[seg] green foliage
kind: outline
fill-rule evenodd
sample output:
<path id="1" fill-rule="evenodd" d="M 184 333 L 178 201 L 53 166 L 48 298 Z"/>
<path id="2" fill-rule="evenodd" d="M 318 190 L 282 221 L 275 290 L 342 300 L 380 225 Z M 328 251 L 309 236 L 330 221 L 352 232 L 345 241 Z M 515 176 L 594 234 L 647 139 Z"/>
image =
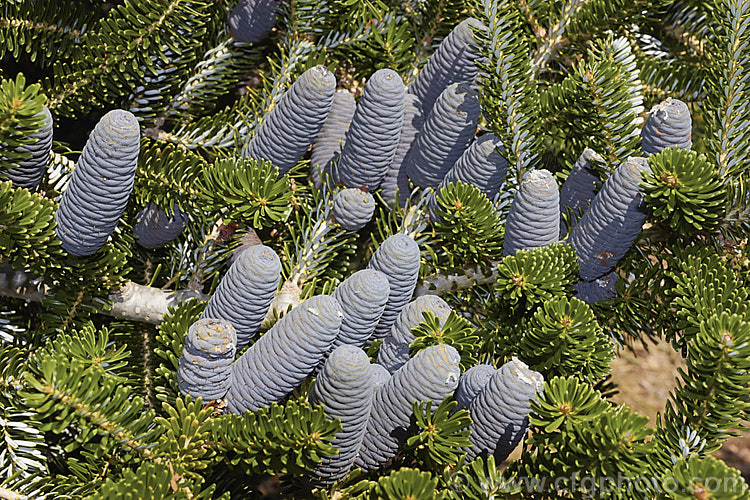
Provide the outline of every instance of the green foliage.
<path id="1" fill-rule="evenodd" d="M 487 264 L 500 258 L 502 254 L 503 227 L 497 211 L 488 197 L 475 186 L 459 181 L 441 188 L 436 195 L 436 220 L 433 225 L 441 239 L 441 255 L 449 267 L 462 267 L 468 264 Z"/>
<path id="2" fill-rule="evenodd" d="M 418 464 L 438 473 L 448 466 L 455 466 L 464 455 L 466 447 L 471 446 L 469 440 L 471 420 L 468 411 L 464 409 L 454 411 L 457 403 L 450 397 L 442 401 L 433 412 L 431 408 L 432 402 L 414 402 L 413 407 L 414 423 L 417 430 L 407 439 L 405 448 L 409 455 L 413 454 Z"/>
<path id="3" fill-rule="evenodd" d="M 225 218 L 260 229 L 286 218 L 290 215 L 292 194 L 287 176 L 279 177 L 279 170 L 266 160 L 257 161 L 245 158 L 218 159 L 213 165 L 203 168 L 203 181 L 200 187 L 201 195 L 208 203 L 208 207 L 214 211 L 225 210 Z"/>
<path id="4" fill-rule="evenodd" d="M 570 246 L 563 244 L 555 244 L 530 250 L 520 250 L 513 255 L 505 257 L 497 267 L 497 280 L 494 286 L 495 291 L 500 294 L 510 310 L 514 312 L 529 311 L 541 303 L 557 296 L 562 296 L 569 292 L 576 281 L 579 268 L 575 252 Z"/>
<path id="5" fill-rule="evenodd" d="M 22 269 L 27 266 L 33 272 L 37 274 L 43 274 L 47 263 L 56 258 L 61 258 L 64 253 L 56 236 L 55 230 L 54 213 L 57 208 L 55 203 L 36 194 L 32 194 L 24 188 L 13 188 L 11 181 L 0 181 L 0 205 L 3 209 L 0 213 L 0 252 L 3 256 L 3 262 L 11 264 L 14 268 Z"/>
<path id="6" fill-rule="evenodd" d="M 540 372 L 547 378 L 572 375 L 590 383 L 602 378 L 610 372 L 610 363 L 614 357 L 614 344 L 599 326 L 590 307 L 585 303 L 575 298 L 556 297 L 543 303 L 524 326 L 524 334 L 518 350 L 522 359 L 533 369 Z"/>
<path id="7" fill-rule="evenodd" d="M 710 254 L 705 250 L 683 252 L 668 275 L 675 284 L 667 290 L 667 295 L 678 309 L 675 313 L 677 320 L 669 337 L 677 347 L 685 350 L 698 333 L 700 325 L 715 315 L 725 312 L 742 316 L 747 314 L 747 303 L 748 291 L 740 277 L 716 254 Z"/>
<path id="8" fill-rule="evenodd" d="M 578 476 L 656 478 L 648 497 L 747 497 L 747 489 L 736 471 L 707 456 L 741 428 L 750 413 L 747 293 L 750 183 L 744 169 L 750 146 L 747 103 L 750 7 L 746 1 L 586 0 L 553 1 L 447 0 L 292 0 L 282 3 L 275 29 L 258 44 L 235 42 L 225 20 L 237 1 L 177 0 L 9 0 L 0 9 L 0 103 L 0 171 L 23 158 L 13 151 L 42 126 L 36 115 L 48 104 L 55 118 L 55 148 L 37 194 L 0 182 L 0 293 L 22 297 L 0 299 L 0 472 L 12 492 L 32 498 L 248 498 L 260 495 L 260 482 L 274 474 L 302 475 L 326 455 L 336 454 L 330 443 L 341 426 L 305 401 L 309 380 L 290 399 L 253 414 L 225 415 L 221 400 L 206 406 L 177 391 L 176 374 L 185 334 L 206 304 L 193 300 L 171 309 L 158 328 L 108 318 L 110 296 L 126 283 L 211 293 L 226 270 L 229 255 L 253 226 L 260 241 L 279 252 L 287 287 L 304 296 L 330 292 L 341 279 L 364 265 L 379 243 L 401 231 L 421 244 L 423 286 L 444 296 L 455 312 L 442 327 L 431 314 L 415 330 L 414 351 L 443 342 L 459 349 L 464 370 L 479 361 L 498 364 L 518 355 L 548 379 L 529 416 L 532 427 L 521 456 L 502 471 L 492 458 L 463 463 L 469 417 L 447 398 L 433 413 L 429 405 L 416 404 L 406 447 L 378 473 L 352 472 L 340 485 L 299 494 L 321 498 L 583 498 L 596 492 L 562 482 L 558 491 L 526 491 L 523 482 Z M 416 190 L 403 208 L 382 206 L 366 232 L 343 231 L 330 222 L 330 193 L 311 188 L 305 159 L 283 177 L 267 162 L 239 159 L 238 154 L 299 74 L 318 63 L 335 71 L 339 86 L 357 94 L 363 81 L 379 68 L 395 68 L 408 85 L 454 25 L 472 15 L 489 28 L 475 36 L 481 53 L 479 85 L 484 118 L 481 127 L 501 137 L 511 173 L 495 202 L 463 183 L 447 186 L 428 210 L 432 193 Z M 518 181 L 529 168 L 554 170 L 561 177 L 586 146 L 607 160 L 596 168 L 603 174 L 636 151 L 643 108 L 670 96 L 687 101 L 693 117 L 693 151 L 671 150 L 648 158 L 653 174 L 644 179 L 645 198 L 655 217 L 616 269 L 618 298 L 588 306 L 570 296 L 579 270 L 569 246 L 557 244 L 502 258 L 503 221 Z M 92 121 L 113 107 L 130 110 L 140 120 L 143 139 L 132 199 L 109 243 L 88 259 L 66 256 L 56 239 L 53 216 Z M 662 337 L 686 356 L 686 365 L 651 437 L 642 417 L 609 401 L 613 384 L 607 377 L 613 347 L 605 332 L 621 347 Z M 131 226 L 135 212 L 152 201 L 169 212 L 178 204 L 191 220 L 181 237 L 162 249 L 146 252 L 135 245 Z M 716 476 L 737 485 L 736 491 L 709 491 Z M 365 347 L 373 361 L 381 341 Z M 633 491 L 613 492 L 613 498 L 633 498 Z M 427 227 L 429 211 L 442 219 Z"/>
<path id="9" fill-rule="evenodd" d="M 560 156 L 565 170 L 569 170 L 586 146 L 601 154 L 612 170 L 628 157 L 634 155 L 638 147 L 643 99 L 633 56 L 626 40 L 611 38 L 594 46 L 587 58 L 578 63 L 563 81 L 548 88 L 541 94 L 539 116 L 543 118 L 544 130 L 555 130 L 553 138 L 556 153 Z"/>
<path id="10" fill-rule="evenodd" d="M 199 484 L 185 480 L 174 472 L 168 464 L 144 463 L 134 471 L 129 469 L 125 470 L 121 479 L 117 480 L 108 479 L 96 493 L 85 498 L 91 500 L 106 498 L 141 500 L 208 500 L 212 498 L 213 487 L 206 490 L 200 491 Z"/>
<path id="11" fill-rule="evenodd" d="M 722 311 L 701 322 L 697 333 L 689 346 L 685 369 L 679 368 L 680 378 L 665 411 L 665 427 L 695 428 L 706 442 L 706 453 L 717 450 L 723 441 L 738 434 L 734 429 L 740 428 L 746 411 L 750 408 L 750 401 L 746 398 L 747 384 L 750 379 L 750 324 L 739 316 Z"/>
<path id="12" fill-rule="evenodd" d="M 434 499 L 438 500 L 444 498 L 443 494 L 436 490 L 438 479 L 434 478 L 427 472 L 423 472 L 418 469 L 404 468 L 392 471 L 389 475 L 381 477 L 372 491 L 370 497 L 373 500 L 430 500 Z"/>
<path id="13" fill-rule="evenodd" d="M 595 492 L 586 490 L 597 485 L 570 484 L 579 475 L 598 478 L 637 477 L 642 472 L 647 459 L 653 448 L 653 442 L 648 440 L 653 430 L 646 427 L 648 418 L 635 414 L 626 406 L 615 406 L 605 401 L 599 392 L 574 377 L 561 378 L 556 377 L 545 383 L 544 391 L 538 402 L 531 403 L 533 413 L 530 417 L 532 431 L 521 461 L 513 471 L 531 477 L 545 477 L 558 479 L 558 487 L 567 489 L 574 498 L 583 498 Z"/>
<path id="14" fill-rule="evenodd" d="M 47 355 L 32 364 L 25 374 L 25 391 L 18 393 L 36 413 L 39 430 L 65 436 L 62 444 L 68 453 L 81 448 L 88 461 L 107 460 L 112 453 L 118 453 L 124 461 L 140 459 L 152 455 L 148 442 L 157 431 L 150 425 L 154 416 L 152 411 L 144 411 L 145 403 L 141 397 L 134 397 L 132 387 L 122 385 L 118 379 L 100 371 L 90 369 L 90 365 L 76 359 L 67 360 L 58 356 Z M 71 426 L 78 430 L 71 433 Z"/>
<path id="15" fill-rule="evenodd" d="M 170 403 L 178 404 L 180 394 L 177 388 L 177 371 L 180 357 L 189 326 L 196 321 L 208 303 L 195 300 L 189 300 L 174 308 L 170 307 L 168 313 L 160 324 L 155 339 L 155 344 L 153 351 L 155 358 L 151 368 L 155 374 L 155 378 L 153 382 L 153 389 L 157 399 Z"/>
<path id="16" fill-rule="evenodd" d="M 468 320 L 451 311 L 450 315 L 443 321 L 430 311 L 422 311 L 425 320 L 411 330 L 415 338 L 410 345 L 410 355 L 414 356 L 418 352 L 432 346 L 441 344 L 450 345 L 456 349 L 461 356 L 461 368 L 465 370 L 477 363 L 478 342 L 479 338 L 471 324 Z"/>
<path id="17" fill-rule="evenodd" d="M 482 108 L 495 135 L 502 140 L 510 171 L 515 172 L 519 181 L 527 170 L 535 164 L 541 151 L 539 121 L 532 96 L 536 95 L 537 85 L 533 80 L 528 53 L 527 34 L 518 9 L 510 2 L 499 2 L 491 0 L 476 0 L 477 17 L 489 28 L 485 34 L 476 34 L 478 43 L 488 61 L 479 65 L 485 76 L 479 80 Z"/>
<path id="18" fill-rule="evenodd" d="M 707 128 L 705 138 L 706 147 L 722 178 L 732 177 L 744 171 L 744 160 L 750 153 L 750 140 L 747 136 L 746 127 L 750 117 L 750 108 L 740 96 L 747 92 L 748 83 L 745 78 L 740 76 L 750 62 L 750 46 L 747 42 L 747 32 L 750 27 L 750 5 L 740 0 L 725 0 L 718 3 L 715 9 L 710 9 L 711 36 L 706 38 L 709 43 L 707 48 L 712 63 L 708 68 L 705 109 L 704 114 Z"/>
<path id="19" fill-rule="evenodd" d="M 23 74 L 19 72 L 15 81 L 4 79 L 0 81 L 0 144 L 2 148 L 2 155 L 0 155 L 0 174 L 5 169 L 17 166 L 17 162 L 29 157 L 31 153 L 21 153 L 14 150 L 20 146 L 32 144 L 39 140 L 32 136 L 44 125 L 44 116 L 38 116 L 43 110 L 47 98 L 40 92 L 40 86 L 36 84 L 26 85 L 26 80 Z"/>
<path id="20" fill-rule="evenodd" d="M 138 208 L 146 206 L 152 201 L 170 213 L 174 210 L 174 203 L 178 201 L 183 211 L 188 210 L 195 202 L 200 193 L 194 182 L 205 168 L 205 162 L 200 156 L 184 147 L 143 139 L 138 159 L 138 164 L 134 186 L 134 197 L 135 203 Z"/>
<path id="21" fill-rule="evenodd" d="M 720 500 L 727 500 L 747 498 L 748 494 L 748 486 L 738 470 L 729 467 L 721 461 L 712 457 L 700 458 L 696 454 L 687 459 L 679 460 L 672 469 L 663 476 L 661 486 L 665 494 L 665 498 L 678 499 L 710 498 Z"/>
<path id="22" fill-rule="evenodd" d="M 322 406 L 312 408 L 304 397 L 294 400 L 289 400 L 283 406 L 275 403 L 268 407 L 260 409 L 257 413 L 247 412 L 242 416 L 231 414 L 219 416 L 211 420 L 213 439 L 219 443 L 219 453 L 223 454 L 226 462 L 233 465 L 238 465 L 247 471 L 256 474 L 270 474 L 281 472 L 298 475 L 306 471 L 310 471 L 322 457 L 336 455 L 336 450 L 329 444 L 341 429 L 340 421 L 328 421 Z"/>
<path id="23" fill-rule="evenodd" d="M 95 371 L 108 374 L 112 380 L 125 382 L 127 378 L 117 374 L 128 365 L 127 360 L 131 354 L 124 345 L 116 346 L 110 340 L 110 332 L 105 326 L 98 331 L 90 320 L 80 328 L 69 333 L 60 333 L 52 340 L 33 353 L 32 360 L 40 361 L 47 357 L 62 356 L 68 359 L 77 361 L 86 367 L 84 371 Z"/>
<path id="24" fill-rule="evenodd" d="M 710 164 L 704 155 L 675 147 L 650 156 L 647 160 L 651 169 L 643 174 L 644 199 L 655 216 L 683 234 L 687 234 L 691 231 L 714 230 L 724 215 L 727 192 L 724 185 L 720 182 L 715 167 Z"/>

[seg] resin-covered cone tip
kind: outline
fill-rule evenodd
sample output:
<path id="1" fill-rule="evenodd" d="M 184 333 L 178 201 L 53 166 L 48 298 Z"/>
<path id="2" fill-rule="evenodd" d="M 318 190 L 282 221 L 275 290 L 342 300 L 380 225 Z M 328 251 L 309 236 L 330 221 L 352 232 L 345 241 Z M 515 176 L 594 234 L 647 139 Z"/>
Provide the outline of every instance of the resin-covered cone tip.
<path id="1" fill-rule="evenodd" d="M 178 365 L 178 388 L 184 394 L 188 394 L 194 397 L 201 397 L 206 401 L 223 398 L 229 389 L 232 365 L 236 350 L 236 335 L 235 330 L 229 322 L 219 319 L 207 318 L 198 320 L 189 327 Z"/>
<path id="2" fill-rule="evenodd" d="M 560 227 L 560 217 L 559 194 L 557 184 L 552 174 L 546 169 L 527 171 L 512 203 L 506 223 L 503 251 L 504 255 L 512 255 L 522 249 L 531 249 L 545 246 L 559 241 Z"/>
<path id="3" fill-rule="evenodd" d="M 530 369 L 526 364 L 514 357 L 494 373 L 470 404 L 470 411 L 472 422 L 470 440 L 473 446 L 467 450 L 467 459 L 472 460 L 478 456 L 485 456 L 493 455 L 498 462 L 505 460 L 523 439 L 529 427 L 528 415 L 531 411 L 530 403 L 543 388 L 544 379 L 541 374 Z"/>
<path id="4" fill-rule="evenodd" d="M 646 156 L 677 146 L 683 149 L 690 149 L 692 145 L 692 121 L 689 108 L 684 102 L 673 98 L 669 98 L 652 108 L 641 132 L 641 149 Z"/>

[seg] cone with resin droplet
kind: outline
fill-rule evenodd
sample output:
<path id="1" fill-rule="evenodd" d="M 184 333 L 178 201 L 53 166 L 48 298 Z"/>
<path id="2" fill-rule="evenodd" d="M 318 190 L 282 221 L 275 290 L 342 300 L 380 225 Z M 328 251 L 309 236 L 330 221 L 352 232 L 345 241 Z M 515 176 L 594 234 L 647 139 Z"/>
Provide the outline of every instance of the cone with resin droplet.
<path id="1" fill-rule="evenodd" d="M 592 281 L 582 281 L 574 285 L 575 294 L 577 298 L 591 305 L 601 301 L 615 299 L 618 295 L 616 285 L 618 278 L 617 273 L 611 272 L 603 276 Z"/>
<path id="2" fill-rule="evenodd" d="M 527 172 L 514 198 L 506 221 L 503 255 L 512 255 L 522 249 L 531 249 L 546 246 L 558 241 L 560 232 L 560 218 L 559 191 L 555 180 L 549 171 L 542 169 Z"/>
<path id="3" fill-rule="evenodd" d="M 230 384 L 231 368 L 236 350 L 236 336 L 234 327 L 227 321 L 219 319 L 209 318 L 198 320 L 190 326 L 180 358 L 178 368 L 178 387 L 181 393 L 195 397 L 202 397 L 205 402 L 222 398 L 228 392 Z"/>
<path id="4" fill-rule="evenodd" d="M 333 103 L 336 81 L 332 73 L 323 66 L 316 66 L 304 72 L 284 94 L 276 106 L 264 117 L 263 122 L 256 134 L 243 150 L 243 156 L 255 159 L 266 159 L 279 169 L 280 175 L 287 173 L 302 157 L 318 134 L 324 123 Z"/>
<path id="5" fill-rule="evenodd" d="M 78 256 L 92 255 L 104 245 L 108 237 L 114 230 L 126 206 L 133 186 L 140 146 L 140 131 L 138 121 L 132 113 L 117 109 L 109 112 L 102 117 L 88 138 L 55 214 L 57 236 L 61 240 L 63 248 L 70 254 Z"/>
<path id="6" fill-rule="evenodd" d="M 688 105 L 677 99 L 669 98 L 652 108 L 641 132 L 641 148 L 645 156 L 658 153 L 663 150 L 677 146 L 683 149 L 691 149 L 692 121 Z"/>
<path id="7" fill-rule="evenodd" d="M 472 420 L 470 440 L 473 446 L 467 449 L 467 460 L 471 461 L 480 456 L 494 455 L 496 462 L 499 463 L 506 459 L 515 448 L 523 439 L 529 427 L 530 402 L 536 398 L 537 392 L 542 390 L 544 379 L 541 374 L 529 369 L 527 365 L 514 357 L 495 372 L 470 405 L 470 415 Z"/>
<path id="8" fill-rule="evenodd" d="M 573 230 L 569 239 L 570 244 L 576 252 L 580 266 L 580 275 L 583 281 L 592 281 L 610 272 L 630 248 L 640 232 L 647 216 L 647 211 L 640 186 L 642 172 L 649 170 L 647 159 L 631 157 L 619 165 L 596 195 L 589 208 Z"/>
<path id="9" fill-rule="evenodd" d="M 254 412 L 284 398 L 303 382 L 316 368 L 329 350 L 339 332 L 343 315 L 337 302 L 332 296 L 317 295 L 308 299 L 287 313 L 267 332 L 262 336 L 232 365 L 232 384 L 226 397 L 229 411 L 236 414 L 242 414 L 248 410 Z"/>

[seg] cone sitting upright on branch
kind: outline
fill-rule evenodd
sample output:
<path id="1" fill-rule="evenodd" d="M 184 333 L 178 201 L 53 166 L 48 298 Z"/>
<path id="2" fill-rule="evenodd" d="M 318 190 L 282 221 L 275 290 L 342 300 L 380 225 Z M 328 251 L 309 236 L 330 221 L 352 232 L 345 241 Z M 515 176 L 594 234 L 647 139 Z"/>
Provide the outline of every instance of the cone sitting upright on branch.
<path id="1" fill-rule="evenodd" d="M 279 257 L 271 248 L 264 245 L 253 245 L 239 253 L 231 266 L 220 282 L 200 318 L 220 318 L 229 321 L 236 329 L 239 349 L 247 345 L 257 332 L 275 296 L 280 279 L 281 265 Z"/>
<path id="2" fill-rule="evenodd" d="M 61 199 L 55 218 L 57 225 L 56 231 L 64 249 L 72 255 L 81 256 L 91 255 L 101 248 L 115 228 L 126 206 L 133 187 L 140 145 L 140 130 L 138 122 L 132 113 L 122 110 L 113 110 L 104 115 L 91 133 Z"/>
<path id="3" fill-rule="evenodd" d="M 280 176 L 286 174 L 302 157 L 318 134 L 325 121 L 333 102 L 336 84 L 335 76 L 324 66 L 315 66 L 301 75 L 284 94 L 276 105 L 264 118 L 262 124 L 252 139 L 243 150 L 243 156 L 255 159 L 266 159 L 279 169 Z"/>
<path id="4" fill-rule="evenodd" d="M 279 401 L 300 385 L 316 368 L 328 352 L 338 334 L 342 319 L 342 313 L 336 300 L 330 296 L 318 295 L 306 300 L 286 314 L 267 332 L 262 336 L 232 365 L 232 383 L 226 398 L 229 410 L 237 415 L 249 410 L 255 412 L 259 409 Z"/>
<path id="5" fill-rule="evenodd" d="M 234 327 L 229 322 L 219 319 L 210 318 L 198 320 L 189 327 L 184 346 L 179 360 L 178 371 L 178 387 L 181 393 L 203 398 L 204 403 L 222 398 L 229 389 L 231 377 L 231 369 L 236 350 L 236 335 Z"/>
<path id="6" fill-rule="evenodd" d="M 398 73 L 389 69 L 380 69 L 368 79 L 346 135 L 338 160 L 332 164 L 333 181 L 351 188 L 365 186 L 371 190 L 378 188 L 384 179 L 398 146 L 404 111 L 404 84 Z"/>

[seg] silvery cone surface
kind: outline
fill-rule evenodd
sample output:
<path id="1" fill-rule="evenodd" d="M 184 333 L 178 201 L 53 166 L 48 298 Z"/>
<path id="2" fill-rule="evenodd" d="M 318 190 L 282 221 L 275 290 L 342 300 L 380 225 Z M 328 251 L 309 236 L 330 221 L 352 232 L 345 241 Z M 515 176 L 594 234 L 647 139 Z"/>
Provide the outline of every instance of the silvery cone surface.
<path id="1" fill-rule="evenodd" d="M 343 316 L 339 334 L 333 344 L 334 349 L 341 345 L 352 345 L 360 348 L 369 340 L 384 310 L 390 294 L 390 288 L 388 277 L 381 272 L 373 269 L 363 269 L 354 273 L 336 287 L 332 295 L 337 301 L 341 309 Z"/>
<path id="2" fill-rule="evenodd" d="M 178 204 L 175 204 L 173 213 L 169 215 L 155 203 L 151 202 L 147 206 L 140 210 L 136 216 L 136 222 L 132 230 L 136 236 L 136 242 L 141 246 L 148 249 L 160 248 L 177 238 L 187 225 L 189 220 L 187 214 L 183 213 Z"/>
<path id="3" fill-rule="evenodd" d="M 260 41 L 271 31 L 275 24 L 278 10 L 280 4 L 279 0 L 241 0 L 229 15 L 228 22 L 232 35 L 236 41 L 254 43 Z"/>
<path id="4" fill-rule="evenodd" d="M 286 174 L 302 157 L 318 134 L 325 121 L 333 103 L 336 81 L 332 73 L 323 66 L 316 66 L 305 71 L 283 95 L 271 112 L 265 116 L 262 124 L 256 134 L 243 150 L 243 156 L 254 159 L 266 159 L 279 169 L 280 176 Z"/>
<path id="5" fill-rule="evenodd" d="M 392 374 L 408 361 L 409 357 L 410 344 L 414 341 L 415 337 L 411 330 L 425 320 L 423 313 L 430 312 L 437 316 L 442 323 L 447 319 L 451 311 L 450 307 L 440 296 L 428 294 L 418 297 L 404 307 L 397 317 L 391 328 L 390 333 L 385 339 L 378 352 L 378 364 L 382 365 Z"/>
<path id="6" fill-rule="evenodd" d="M 421 258 L 418 245 L 412 238 L 403 233 L 397 233 L 384 241 L 372 256 L 368 265 L 368 269 L 373 269 L 381 272 L 388 277 L 390 290 L 389 297 L 384 310 L 374 332 L 374 337 L 378 339 L 386 336 L 389 332 L 398 315 L 404 307 L 411 299 L 417 282 Z"/>
<path id="7" fill-rule="evenodd" d="M 372 195 L 368 192 L 358 188 L 348 188 L 336 192 L 334 196 L 332 210 L 335 221 L 344 229 L 350 231 L 357 231 L 366 225 L 372 218 L 375 208 L 375 201 Z"/>
<path id="8" fill-rule="evenodd" d="M 645 157 L 676 146 L 682 149 L 691 149 L 692 121 L 688 105 L 677 99 L 669 98 L 652 108 L 641 132 L 641 148 Z"/>
<path id="9" fill-rule="evenodd" d="M 501 141 L 493 134 L 489 133 L 479 137 L 470 145 L 444 177 L 434 195 L 430 198 L 429 211 L 431 220 L 435 222 L 439 220 L 438 209 L 438 199 L 441 190 L 451 183 L 461 181 L 476 187 L 491 199 L 498 191 L 507 173 L 507 162 L 502 156 L 500 152 L 503 148 Z"/>
<path id="10" fill-rule="evenodd" d="M 19 146 L 14 151 L 18 153 L 28 153 L 29 157 L 18 161 L 16 167 L 6 170 L 0 170 L 0 180 L 10 180 L 16 188 L 25 188 L 31 191 L 35 191 L 41 181 L 51 153 L 53 132 L 53 120 L 49 110 L 46 106 L 37 116 L 41 115 L 43 119 L 42 127 L 27 138 L 36 140 L 32 143 Z"/>
<path id="11" fill-rule="evenodd" d="M 308 299 L 287 313 L 267 332 L 262 336 L 232 365 L 232 384 L 226 397 L 228 410 L 236 414 L 242 414 L 247 410 L 255 412 L 284 398 L 304 381 L 316 368 L 328 352 L 338 334 L 343 315 L 336 300 L 330 296 L 318 295 Z"/>
<path id="12" fill-rule="evenodd" d="M 486 26 L 475 18 L 467 18 L 459 23 L 442 41 L 425 66 L 414 81 L 408 88 L 408 92 L 415 95 L 419 98 L 425 115 L 431 111 L 439 95 L 450 85 L 459 82 L 474 82 L 477 76 L 478 70 L 475 63 L 480 57 L 473 31 L 473 29 L 486 30 Z"/>
<path id="13" fill-rule="evenodd" d="M 417 97 L 412 94 L 405 94 L 405 100 L 403 120 L 398 147 L 381 186 L 381 195 L 387 206 L 391 207 L 396 201 L 398 191 L 399 204 L 403 207 L 410 194 L 408 175 L 405 168 L 407 157 L 414 146 L 414 140 L 423 123 L 423 114 Z"/>
<path id="14" fill-rule="evenodd" d="M 477 187 L 491 199 L 498 191 L 505 177 L 507 170 L 507 162 L 500 153 L 503 149 L 502 142 L 493 133 L 486 133 L 475 140 L 456 162 L 446 175 L 441 183 L 441 187 L 459 180 Z"/>
<path id="15" fill-rule="evenodd" d="M 342 345 L 335 349 L 328 358 L 310 390 L 309 399 L 311 405 L 323 405 L 327 419 L 341 421 L 341 429 L 330 444 L 339 451 L 338 455 L 331 457 L 323 457 L 309 476 L 309 481 L 316 486 L 328 486 L 342 479 L 349 471 L 360 448 L 371 412 L 374 389 L 374 382 L 367 354 L 360 348 L 349 345 Z"/>
<path id="16" fill-rule="evenodd" d="M 179 360 L 178 371 L 178 388 L 182 394 L 203 398 L 204 402 L 220 399 L 228 392 L 230 384 L 231 369 L 236 350 L 236 336 L 234 327 L 228 321 L 212 318 L 198 320 L 189 327 L 184 346 Z"/>
<path id="17" fill-rule="evenodd" d="M 265 316 L 276 293 L 280 279 L 281 265 L 279 257 L 271 248 L 264 245 L 254 245 L 241 252 L 221 280 L 216 290 L 210 298 L 201 318 L 221 318 L 230 322 L 236 328 L 239 348 L 245 347 L 256 334 Z"/>
<path id="18" fill-rule="evenodd" d="M 473 446 L 467 449 L 467 460 L 473 460 L 478 456 L 494 455 L 496 462 L 499 463 L 506 459 L 525 436 L 529 426 L 528 415 L 531 411 L 530 403 L 543 388 L 544 379 L 541 374 L 532 370 L 524 363 L 515 358 L 498 369 L 473 400 L 470 406 L 470 413 L 472 421 L 470 440 Z"/>
<path id="19" fill-rule="evenodd" d="M 62 195 L 59 207 L 55 215 L 57 236 L 61 240 L 63 248 L 70 254 L 78 256 L 92 255 L 104 245 L 108 237 L 114 230 L 126 206 L 133 186 L 140 146 L 140 131 L 138 121 L 132 113 L 120 109 L 110 111 L 102 117 L 91 133 L 77 162 L 66 189 Z"/>
<path id="20" fill-rule="evenodd" d="M 538 170 L 533 169 L 526 173 L 522 182 L 513 200 L 506 222 L 503 252 L 505 256 L 515 254 L 518 250 L 542 247 L 558 241 L 560 232 L 560 210 L 559 193 L 556 181 L 550 172 L 546 169 Z"/>
<path id="21" fill-rule="evenodd" d="M 574 165 L 560 190 L 561 234 L 566 235 L 568 230 L 563 216 L 568 212 L 572 216 L 570 228 L 574 227 L 579 217 L 578 215 L 585 212 L 603 183 L 599 175 L 593 167 L 593 163 L 603 163 L 604 159 L 597 153 L 589 148 L 586 148 Z"/>
<path id="22" fill-rule="evenodd" d="M 322 187 L 322 174 L 326 172 L 330 162 L 337 159 L 356 108 L 356 102 L 353 94 L 346 90 L 337 90 L 329 113 L 324 123 L 312 144 L 310 176 L 314 186 L 320 191 Z"/>
<path id="23" fill-rule="evenodd" d="M 371 363 L 370 367 L 374 385 L 373 388 L 376 391 L 383 387 L 390 378 L 391 374 L 385 367 L 379 364 L 375 363 Z"/>
<path id="24" fill-rule="evenodd" d="M 580 278 L 585 281 L 592 281 L 610 272 L 630 248 L 638 235 L 647 216 L 647 212 L 640 186 L 642 173 L 650 169 L 646 159 L 631 157 L 619 165 L 594 198 L 589 208 L 573 230 L 569 238 L 569 243 L 576 251 L 580 267 Z"/>
<path id="25" fill-rule="evenodd" d="M 455 399 L 457 403 L 456 410 L 463 409 L 469 409 L 472 402 L 479 393 L 487 384 L 495 373 L 496 369 L 492 366 L 487 364 L 480 364 L 470 368 L 460 377 L 458 387 L 455 394 Z"/>
<path id="26" fill-rule="evenodd" d="M 592 281 L 582 281 L 574 285 L 575 296 L 581 300 L 591 305 L 601 301 L 615 299 L 618 295 L 616 285 L 618 278 L 617 273 L 611 272 L 603 276 Z"/>
<path id="27" fill-rule="evenodd" d="M 378 188 L 384 179 L 398 147 L 403 118 L 405 88 L 401 77 L 392 69 L 380 69 L 368 79 L 346 135 L 338 161 L 332 165 L 333 179 L 349 188 L 366 187 L 371 190 Z"/>
<path id="28" fill-rule="evenodd" d="M 476 131 L 481 111 L 476 87 L 470 83 L 461 82 L 449 86 L 440 94 L 433 108 L 426 118 L 422 128 L 416 137 L 413 149 L 407 160 L 407 174 L 415 185 L 424 188 L 436 188 L 448 172 L 468 147 Z"/>
<path id="29" fill-rule="evenodd" d="M 426 348 L 418 353 L 400 369 L 375 393 L 372 410 L 363 442 L 355 464 L 366 471 L 375 470 L 394 457 L 406 437 L 415 401 L 431 401 L 433 411 L 441 401 L 453 393 L 458 386 L 460 355 L 452 346 L 441 344 Z"/>

